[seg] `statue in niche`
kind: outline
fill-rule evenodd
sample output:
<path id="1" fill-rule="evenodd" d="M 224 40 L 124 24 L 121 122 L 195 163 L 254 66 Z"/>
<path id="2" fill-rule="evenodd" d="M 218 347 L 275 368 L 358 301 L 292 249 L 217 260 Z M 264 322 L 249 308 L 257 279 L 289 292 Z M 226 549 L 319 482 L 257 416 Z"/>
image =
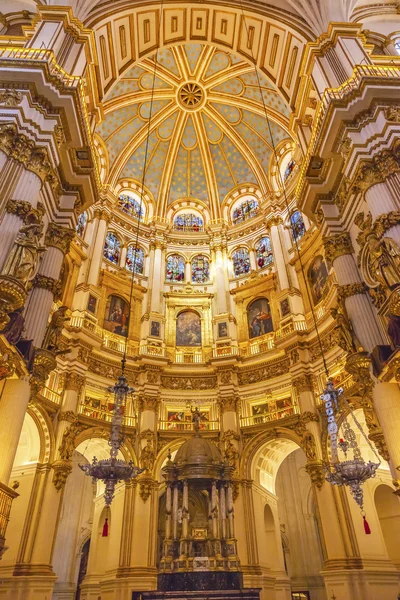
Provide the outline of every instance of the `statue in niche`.
<path id="1" fill-rule="evenodd" d="M 227 440 L 225 451 L 225 458 L 226 462 L 228 462 L 230 466 L 235 467 L 238 459 L 239 458 L 239 454 L 232 442 L 229 440 Z"/>
<path id="2" fill-rule="evenodd" d="M 65 322 L 71 319 L 65 315 L 69 307 L 66 306 L 62 306 L 53 313 L 51 320 L 48 326 L 43 345 L 44 348 L 53 352 L 58 353 L 65 352 L 61 349 L 60 344 L 62 332 Z"/>
<path id="3" fill-rule="evenodd" d="M 379 239 L 375 233 L 370 233 L 367 239 L 367 246 L 369 258 L 370 269 L 372 277 L 385 288 L 389 290 L 393 290 L 400 285 L 400 248 L 392 238 L 386 237 Z"/>
<path id="4" fill-rule="evenodd" d="M 37 271 L 40 255 L 45 251 L 45 247 L 40 245 L 40 240 L 43 230 L 43 223 L 38 222 L 35 218 L 35 221 L 22 226 L 19 231 L 7 260 L 1 273 L 15 278 L 25 285 L 35 277 Z"/>
<path id="5" fill-rule="evenodd" d="M 313 434 L 309 431 L 305 431 L 303 435 L 302 442 L 302 446 L 308 460 L 316 460 L 317 457 L 316 446 Z"/>
<path id="6" fill-rule="evenodd" d="M 146 446 L 144 446 L 141 452 L 140 459 L 142 468 L 146 471 L 152 471 L 155 459 L 155 452 L 154 452 L 152 440 L 148 439 Z"/>
<path id="7" fill-rule="evenodd" d="M 350 354 L 363 351 L 363 348 L 356 335 L 352 324 L 346 313 L 345 307 L 340 306 L 337 308 L 331 308 L 331 315 L 336 321 L 335 331 L 336 335 L 336 344 L 346 352 Z"/>

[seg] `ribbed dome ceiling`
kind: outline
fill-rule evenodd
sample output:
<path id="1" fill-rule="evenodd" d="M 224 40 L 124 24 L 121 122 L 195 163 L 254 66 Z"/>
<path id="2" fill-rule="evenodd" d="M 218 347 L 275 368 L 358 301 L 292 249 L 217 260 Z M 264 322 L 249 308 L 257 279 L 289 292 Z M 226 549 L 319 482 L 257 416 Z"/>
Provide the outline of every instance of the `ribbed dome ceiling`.
<path id="1" fill-rule="evenodd" d="M 105 118 L 97 130 L 107 148 L 110 164 L 109 183 L 114 186 L 120 178 L 132 178 L 138 182 L 142 179 L 149 115 L 151 120 L 147 167 L 145 183 L 157 201 L 157 213 L 164 217 L 169 203 L 182 198 L 194 198 L 208 204 L 215 219 L 219 214 L 219 207 L 228 193 L 237 186 L 246 183 L 258 186 L 265 197 L 271 189 L 268 174 L 272 152 L 269 134 L 257 79 L 253 66 L 239 57 L 211 46 L 192 43 L 159 50 L 157 57 L 147 58 L 124 73 L 105 98 Z M 263 95 L 270 116 L 275 143 L 289 139 L 289 109 L 274 85 L 261 75 Z M 152 109 L 151 103 L 154 68 L 156 72 Z"/>

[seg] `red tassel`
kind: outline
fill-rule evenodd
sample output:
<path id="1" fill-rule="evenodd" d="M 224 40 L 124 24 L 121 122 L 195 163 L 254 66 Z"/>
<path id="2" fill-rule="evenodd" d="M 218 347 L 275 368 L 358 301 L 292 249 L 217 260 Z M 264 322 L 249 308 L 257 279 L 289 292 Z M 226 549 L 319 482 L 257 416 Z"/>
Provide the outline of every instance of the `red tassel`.
<path id="1" fill-rule="evenodd" d="M 108 523 L 108 518 L 105 518 L 105 521 L 103 526 L 102 537 L 108 537 L 108 528 L 109 530 Z"/>
<path id="2" fill-rule="evenodd" d="M 366 535 L 370 535 L 371 534 L 371 530 L 369 526 L 367 519 L 366 521 L 366 517 L 364 514 L 363 519 L 365 533 Z"/>

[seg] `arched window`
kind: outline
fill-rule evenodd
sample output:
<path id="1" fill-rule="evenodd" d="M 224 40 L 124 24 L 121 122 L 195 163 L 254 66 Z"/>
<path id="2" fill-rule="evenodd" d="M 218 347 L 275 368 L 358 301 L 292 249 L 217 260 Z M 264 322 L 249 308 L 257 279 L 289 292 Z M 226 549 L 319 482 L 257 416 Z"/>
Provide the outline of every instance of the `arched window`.
<path id="1" fill-rule="evenodd" d="M 250 303 L 247 310 L 247 314 L 249 331 L 249 338 L 251 339 L 273 332 L 273 327 L 272 318 L 270 312 L 270 305 L 268 299 L 263 297 L 264 298 L 259 298 Z"/>
<path id="2" fill-rule="evenodd" d="M 174 222 L 174 229 L 178 231 L 203 231 L 203 219 L 199 216 L 192 213 L 184 213 L 186 214 L 181 213 L 175 217 Z"/>
<path id="3" fill-rule="evenodd" d="M 301 215 L 300 211 L 296 211 L 291 214 L 290 220 L 291 230 L 294 241 L 298 240 L 305 234 L 306 230 L 302 215 Z"/>
<path id="4" fill-rule="evenodd" d="M 290 176 L 294 169 L 296 165 L 296 163 L 294 159 L 291 159 L 288 164 L 285 170 L 284 177 L 284 181 L 286 181 Z"/>
<path id="5" fill-rule="evenodd" d="M 120 242 L 117 236 L 113 232 L 109 232 L 106 237 L 103 253 L 103 256 L 108 260 L 115 264 L 119 264 L 120 254 Z"/>
<path id="6" fill-rule="evenodd" d="M 142 219 L 144 215 L 143 204 L 142 207 L 140 203 L 137 199 L 130 195 L 125 193 L 121 193 L 118 198 L 118 208 L 125 213 L 133 217 L 138 219 Z"/>
<path id="7" fill-rule="evenodd" d="M 250 272 L 250 260 L 248 250 L 244 248 L 240 248 L 233 253 L 232 256 L 233 270 L 235 277 L 245 274 Z"/>
<path id="8" fill-rule="evenodd" d="M 76 232 L 78 236 L 83 237 L 83 236 L 87 222 L 88 216 L 86 211 L 82 213 L 79 216 L 77 221 Z"/>
<path id="9" fill-rule="evenodd" d="M 274 263 L 274 259 L 270 239 L 267 235 L 258 242 L 255 248 L 256 252 L 257 264 L 260 269 L 262 269 Z"/>
<path id="10" fill-rule="evenodd" d="M 308 272 L 308 279 L 311 290 L 312 298 L 315 305 L 319 303 L 322 299 L 324 294 L 324 287 L 328 278 L 328 270 L 324 260 L 322 256 L 317 256 L 313 261 L 310 266 Z"/>
<path id="11" fill-rule="evenodd" d="M 200 255 L 193 258 L 191 265 L 192 277 L 192 283 L 205 283 L 209 282 L 210 278 L 209 267 L 209 260 L 206 256 Z"/>
<path id="12" fill-rule="evenodd" d="M 179 314 L 176 321 L 176 346 L 201 346 L 201 321 L 200 317 L 196 312 L 190 311 L 184 311 Z"/>
<path id="13" fill-rule="evenodd" d="M 232 219 L 233 225 L 247 220 L 257 215 L 259 211 L 259 205 L 258 200 L 254 197 L 247 197 L 239 203 L 234 205 L 232 212 Z"/>
<path id="14" fill-rule="evenodd" d="M 183 282 L 185 278 L 185 262 L 183 258 L 179 255 L 172 255 L 167 258 L 166 275 L 166 282 Z"/>
<path id="15" fill-rule="evenodd" d="M 139 247 L 129 246 L 127 250 L 126 263 L 126 269 L 137 274 L 143 274 L 144 270 L 144 253 L 143 249 Z"/>

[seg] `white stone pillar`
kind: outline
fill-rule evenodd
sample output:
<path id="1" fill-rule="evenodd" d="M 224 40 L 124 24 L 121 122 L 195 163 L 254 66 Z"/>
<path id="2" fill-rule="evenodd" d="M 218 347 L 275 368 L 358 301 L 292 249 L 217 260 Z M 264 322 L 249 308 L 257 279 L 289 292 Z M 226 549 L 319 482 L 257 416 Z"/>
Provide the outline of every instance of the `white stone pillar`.
<path id="1" fill-rule="evenodd" d="M 225 281 L 224 256 L 223 250 L 221 245 L 217 245 L 215 249 L 215 280 L 216 304 L 216 314 L 225 314 L 228 312 L 227 299 L 227 295 Z"/>
<path id="2" fill-rule="evenodd" d="M 177 485 L 176 483 L 173 489 L 173 503 L 172 507 L 173 527 L 173 539 L 176 540 L 178 536 L 178 497 L 179 491 Z"/>
<path id="3" fill-rule="evenodd" d="M 191 284 L 192 283 L 191 272 L 191 264 L 190 260 L 186 260 L 185 267 L 185 280 L 187 284 Z"/>
<path id="4" fill-rule="evenodd" d="M 100 268 L 103 260 L 103 255 L 104 245 L 108 227 L 109 217 L 107 211 L 99 211 L 94 214 L 98 221 L 93 243 L 93 252 L 91 257 L 87 284 L 97 286 L 100 272 Z"/>
<path id="5" fill-rule="evenodd" d="M 122 268 L 125 268 L 126 266 L 127 250 L 127 246 L 125 243 L 121 248 L 121 253 L 119 266 Z"/>
<path id="6" fill-rule="evenodd" d="M 279 230 L 280 224 L 273 221 L 270 228 L 271 239 L 272 249 L 274 257 L 274 261 L 278 277 L 281 291 L 289 288 L 289 282 L 285 259 L 281 242 Z"/>
<path id="7" fill-rule="evenodd" d="M 166 529 L 165 538 L 170 540 L 171 536 L 171 528 L 172 522 L 171 524 L 172 508 L 172 497 L 171 482 L 167 482 L 166 485 Z"/>
<path id="8" fill-rule="evenodd" d="M 35 347 L 41 347 L 43 341 L 54 296 L 59 278 L 64 256 L 69 250 L 70 244 L 75 234 L 73 230 L 66 229 L 54 223 L 50 223 L 45 238 L 45 243 L 48 248 L 44 254 L 40 265 L 38 274 L 34 280 L 34 287 L 27 301 L 25 313 L 25 317 L 26 339 L 32 339 Z"/>
<path id="9" fill-rule="evenodd" d="M 386 182 L 384 183 L 379 183 L 372 186 L 365 192 L 365 197 L 372 216 L 374 220 L 381 215 L 394 211 L 400 211 L 400 204 L 395 195 L 391 191 Z M 384 235 L 393 238 L 400 246 L 400 225 L 395 225 L 387 230 Z"/>
<path id="10" fill-rule="evenodd" d="M 157 243 L 154 248 L 154 253 L 153 274 L 151 296 L 151 312 L 160 313 L 162 312 L 161 292 L 161 288 L 163 284 L 165 277 L 163 266 L 163 246 Z"/>
<path id="11" fill-rule="evenodd" d="M 20 379 L 7 379 L 2 382 L 2 388 L 0 394 L 0 482 L 8 486 L 13 464 L 18 446 L 25 416 L 30 397 L 30 386 L 28 377 L 24 377 Z"/>
<path id="12" fill-rule="evenodd" d="M 188 509 L 189 505 L 188 494 L 188 481 L 184 480 L 183 484 L 182 507 L 182 538 L 187 538 L 188 536 L 189 515 L 189 511 Z"/>
<path id="13" fill-rule="evenodd" d="M 257 270 L 256 257 L 254 249 L 250 249 L 249 254 L 250 263 L 250 267 L 252 271 L 256 271 Z"/>
<path id="14" fill-rule="evenodd" d="M 225 490 L 225 486 L 222 482 L 220 489 L 220 508 L 219 512 L 220 516 L 220 521 L 221 527 L 220 532 L 220 536 L 222 539 L 226 539 L 227 535 L 226 520 L 226 503 Z"/>

